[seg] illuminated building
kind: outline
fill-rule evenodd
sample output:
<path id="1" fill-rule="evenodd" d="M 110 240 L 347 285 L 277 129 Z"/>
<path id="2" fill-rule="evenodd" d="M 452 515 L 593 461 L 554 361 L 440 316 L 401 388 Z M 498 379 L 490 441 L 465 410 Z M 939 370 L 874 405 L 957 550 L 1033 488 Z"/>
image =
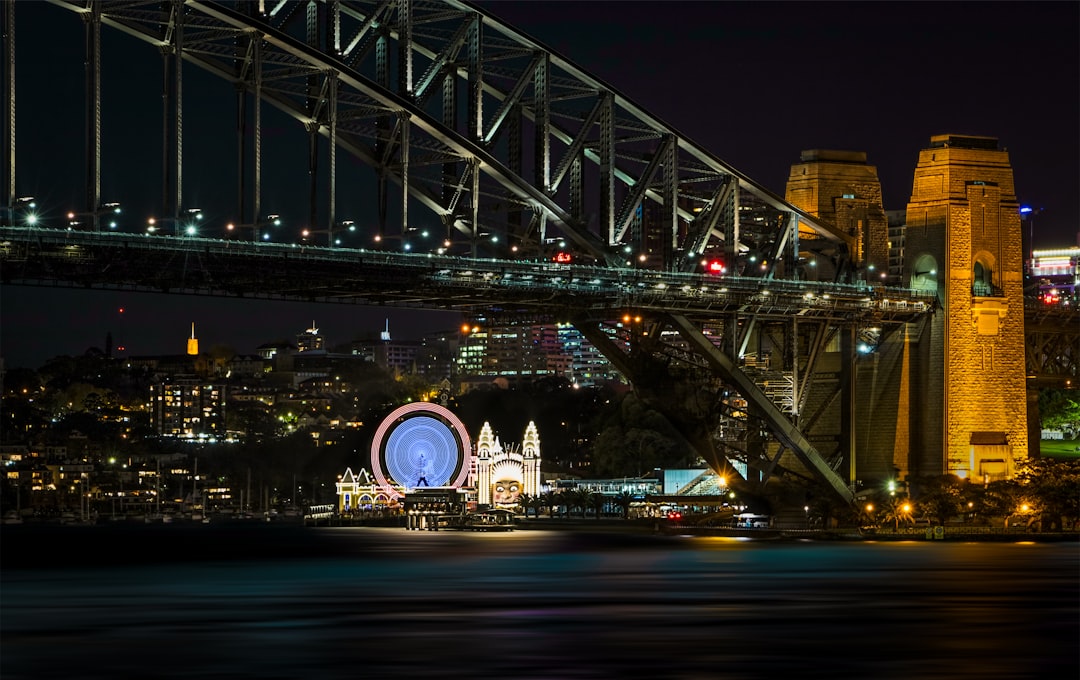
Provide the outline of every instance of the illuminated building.
<path id="1" fill-rule="evenodd" d="M 196 377 L 175 377 L 151 385 L 150 407 L 152 427 L 161 436 L 208 439 L 223 439 L 225 435 L 225 385 L 205 382 Z"/>
<path id="2" fill-rule="evenodd" d="M 296 336 L 296 346 L 298 352 L 302 352 L 320 350 L 324 349 L 325 341 L 324 337 L 319 334 L 319 330 L 316 326 L 313 320 L 311 327 Z"/>
<path id="3" fill-rule="evenodd" d="M 1037 250 L 1033 251 L 1028 270 L 1038 296 L 1046 304 L 1077 305 L 1080 286 L 1080 246 L 1068 248 Z"/>
<path id="4" fill-rule="evenodd" d="M 589 386 L 604 382 L 626 382 L 603 355 L 592 346 L 576 328 L 569 324 L 489 325 L 481 320 L 475 324 L 463 328 L 457 354 L 457 374 L 462 378 L 504 379 L 511 383 L 518 381 L 553 376 L 564 378 L 578 385 Z"/>
<path id="5" fill-rule="evenodd" d="M 338 499 L 338 512 L 345 513 L 360 511 L 370 511 L 386 507 L 390 504 L 392 496 L 372 479 L 368 472 L 364 469 L 360 469 L 359 474 L 353 472 L 349 467 L 345 470 L 336 483 L 336 491 Z M 403 491 L 400 487 L 396 489 L 397 495 L 403 495 Z"/>
<path id="6" fill-rule="evenodd" d="M 516 507 L 522 493 L 535 498 L 540 492 L 540 440 L 535 423 L 530 422 L 526 428 L 520 450 L 512 446 L 504 447 L 499 438 L 493 431 L 489 423 L 485 422 L 477 439 L 476 454 L 476 474 L 477 502 L 481 505 L 507 508 Z"/>

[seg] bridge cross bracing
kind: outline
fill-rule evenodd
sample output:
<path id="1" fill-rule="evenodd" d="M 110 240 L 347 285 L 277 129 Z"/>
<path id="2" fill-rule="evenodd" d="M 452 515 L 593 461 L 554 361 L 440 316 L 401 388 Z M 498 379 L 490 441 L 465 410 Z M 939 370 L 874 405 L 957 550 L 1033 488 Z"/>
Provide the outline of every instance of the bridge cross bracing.
<path id="1" fill-rule="evenodd" d="M 179 238 L 196 174 L 184 163 L 184 116 L 200 106 L 198 90 L 184 87 L 191 66 L 232 84 L 238 93 L 239 147 L 223 154 L 237 175 L 236 230 L 257 242 L 267 221 L 264 158 L 271 142 L 263 129 L 267 106 L 294 119 L 309 144 L 308 250 L 290 253 L 278 279 L 264 268 L 252 280 L 251 263 L 276 247 L 240 251 L 241 243 L 184 238 L 182 243 L 153 240 L 155 271 L 136 271 L 129 258 L 139 244 L 68 235 L 64 248 L 39 234 L 32 243 L 5 231 L 10 246 L 5 264 L 5 282 L 78 280 L 83 284 L 154 288 L 167 272 L 173 289 L 224 294 L 266 294 L 332 301 L 370 301 L 382 295 L 398 304 L 515 314 L 564 314 L 558 303 L 537 304 L 535 291 L 568 297 L 574 320 L 595 337 L 605 321 L 631 308 L 674 333 L 656 333 L 655 352 L 674 334 L 717 378 L 734 386 L 763 413 L 777 437 L 845 498 L 850 493 L 790 422 L 798 413 L 795 386 L 814 372 L 804 358 L 803 377 L 781 376 L 792 388 L 774 394 L 784 406 L 776 415 L 766 390 L 741 376 L 740 364 L 755 329 L 781 323 L 817 324 L 820 339 L 844 329 L 871 335 L 929 312 L 933 302 L 913 292 L 862 283 L 854 238 L 796 209 L 564 58 L 466 2 L 417 0 L 317 2 L 54 2 L 82 16 L 87 28 L 86 206 L 90 231 L 102 230 L 102 163 L 114 162 L 102 140 L 102 43 L 113 28 L 155 47 L 164 65 L 161 224 Z M 368 259 L 337 248 L 338 236 L 349 227 L 338 216 L 339 152 L 359 160 L 374 172 L 374 218 L 362 227 L 385 247 L 402 248 L 419 238 L 420 225 L 437 219 L 436 256 L 454 260 L 379 293 L 372 278 L 347 273 L 333 257 Z M 575 262 L 562 277 L 541 271 L 537 285 L 517 285 L 521 259 L 546 262 L 559 251 Z M 17 3 L 4 2 L 7 72 L 14 79 Z M 8 216 L 16 213 L 15 150 L 12 136 L 7 170 Z M 712 258 L 723 262 L 728 275 L 720 286 L 697 272 Z M 719 349 L 700 329 L 719 320 L 729 328 Z M 16 109 L 13 83 L 8 116 L 14 131 Z M 799 351 L 813 353 L 825 342 L 817 338 Z M 606 294 L 592 297 L 590 285 Z"/>

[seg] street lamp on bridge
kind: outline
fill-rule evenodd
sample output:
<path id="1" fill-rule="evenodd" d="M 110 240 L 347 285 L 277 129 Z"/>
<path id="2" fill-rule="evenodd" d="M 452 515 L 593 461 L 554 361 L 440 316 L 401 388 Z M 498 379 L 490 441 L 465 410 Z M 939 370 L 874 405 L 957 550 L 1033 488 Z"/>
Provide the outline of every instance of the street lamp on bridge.
<path id="1" fill-rule="evenodd" d="M 198 223 L 202 221 L 203 217 L 201 208 L 191 208 L 184 211 L 184 216 L 177 218 L 162 218 L 152 217 L 148 218 L 146 231 L 150 234 L 158 233 L 159 231 L 163 231 L 170 222 L 174 224 L 174 236 L 195 236 L 198 232 Z"/>
<path id="2" fill-rule="evenodd" d="M 190 208 L 185 211 L 186 216 L 185 223 L 183 227 L 183 234 L 190 236 L 195 236 L 198 232 L 197 224 L 203 220 L 203 214 L 200 208 Z"/>
<path id="3" fill-rule="evenodd" d="M 225 228 L 227 237 L 231 237 L 234 233 L 238 233 L 240 229 L 250 229 L 252 232 L 252 241 L 257 242 L 270 240 L 270 232 L 260 233 L 262 228 L 270 226 L 281 226 L 282 222 L 279 214 L 268 214 L 264 220 L 251 224 L 236 224 L 231 222 L 227 224 Z"/>
<path id="4" fill-rule="evenodd" d="M 108 202 L 103 204 L 95 210 L 82 212 L 69 211 L 66 216 L 68 220 L 68 228 L 72 229 L 80 225 L 84 224 L 83 219 L 89 218 L 90 224 L 95 231 L 99 230 L 100 218 L 106 215 L 119 215 L 122 211 L 119 202 Z M 117 220 L 113 219 L 109 221 L 109 229 L 116 229 L 118 226 Z M 36 215 L 33 220 L 36 222 Z"/>
<path id="5" fill-rule="evenodd" d="M 14 226 L 20 213 L 25 226 L 33 226 L 37 223 L 36 204 L 33 196 L 23 196 L 15 199 L 13 204 L 6 207 L 3 214 L 3 218 L 0 222 L 4 225 Z"/>

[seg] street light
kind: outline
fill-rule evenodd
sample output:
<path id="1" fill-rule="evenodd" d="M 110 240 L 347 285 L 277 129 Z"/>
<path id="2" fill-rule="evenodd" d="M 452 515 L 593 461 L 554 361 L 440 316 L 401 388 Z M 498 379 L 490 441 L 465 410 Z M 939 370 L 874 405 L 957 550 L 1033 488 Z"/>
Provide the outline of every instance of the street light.
<path id="1" fill-rule="evenodd" d="M 1034 232 L 1035 216 L 1042 213 L 1042 208 L 1034 208 L 1028 205 L 1024 205 L 1019 208 L 1019 212 L 1022 220 L 1026 220 L 1029 224 L 1029 262 L 1033 259 L 1034 243 Z"/>
<path id="2" fill-rule="evenodd" d="M 195 236 L 198 231 L 197 224 L 204 218 L 200 208 L 190 208 L 185 211 L 186 217 L 186 223 L 182 228 L 185 235 L 191 236 Z"/>
<path id="3" fill-rule="evenodd" d="M 356 231 L 356 226 L 353 220 L 344 220 L 339 223 L 339 230 L 346 230 L 352 233 Z M 340 246 L 342 242 L 340 237 L 332 234 L 332 246 Z"/>
<path id="4" fill-rule="evenodd" d="M 26 226 L 34 226 L 37 222 L 37 216 L 34 211 L 37 207 L 33 196 L 23 196 L 15 199 L 13 203 L 4 210 L 3 218 L 0 223 L 7 225 L 14 226 L 16 222 L 17 213 L 22 212 L 23 216 L 23 221 Z"/>
<path id="5" fill-rule="evenodd" d="M 279 214 L 267 214 L 265 220 L 255 222 L 250 224 L 236 224 L 231 222 L 226 224 L 225 228 L 226 232 L 226 236 L 231 236 L 240 229 L 252 229 L 252 241 L 257 242 L 261 240 L 270 240 L 270 232 L 259 235 L 262 227 L 271 226 L 280 226 L 282 222 Z"/>
<path id="6" fill-rule="evenodd" d="M 83 223 L 80 218 L 89 218 L 91 225 L 95 231 L 99 230 L 99 222 L 101 217 L 108 214 L 121 214 L 120 202 L 109 202 L 100 205 L 97 209 L 84 212 L 79 212 L 71 211 L 67 213 L 68 224 L 68 228 L 71 229 Z M 114 220 L 109 223 L 110 228 L 114 229 L 118 226 L 115 220 Z"/>

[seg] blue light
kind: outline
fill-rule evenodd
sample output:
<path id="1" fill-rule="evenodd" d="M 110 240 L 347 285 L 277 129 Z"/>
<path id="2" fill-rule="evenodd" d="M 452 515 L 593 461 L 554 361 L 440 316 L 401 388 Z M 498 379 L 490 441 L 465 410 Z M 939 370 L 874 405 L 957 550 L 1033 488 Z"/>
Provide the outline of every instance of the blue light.
<path id="1" fill-rule="evenodd" d="M 1027 214 L 1033 212 L 1033 210 L 1030 206 L 1026 205 L 1024 205 L 1019 208 L 1019 213 L 1023 215 L 1023 214 Z"/>
<path id="2" fill-rule="evenodd" d="M 407 419 L 396 426 L 387 441 L 385 449 L 385 460 L 390 477 L 400 484 L 409 488 L 420 486 L 444 486 L 450 482 L 459 463 L 459 445 L 452 429 L 436 418 L 421 416 Z"/>

